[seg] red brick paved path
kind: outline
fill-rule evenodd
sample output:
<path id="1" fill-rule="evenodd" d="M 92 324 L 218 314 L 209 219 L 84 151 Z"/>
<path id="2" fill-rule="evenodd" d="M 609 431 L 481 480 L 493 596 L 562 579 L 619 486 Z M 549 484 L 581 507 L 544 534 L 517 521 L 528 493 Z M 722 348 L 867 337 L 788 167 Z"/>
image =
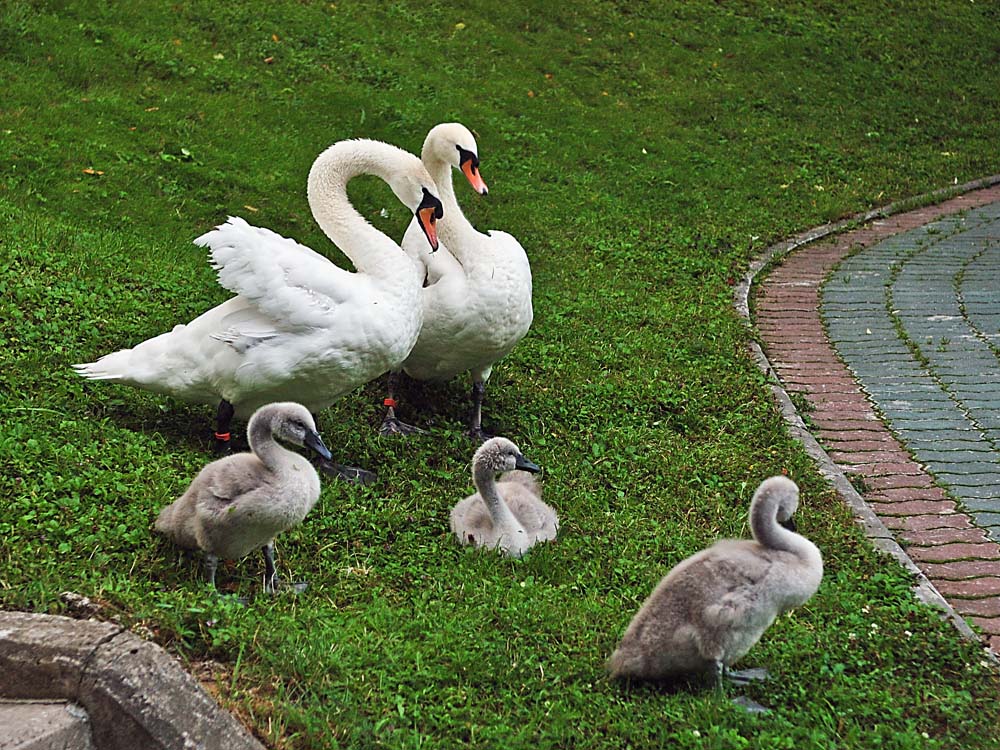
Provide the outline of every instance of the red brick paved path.
<path id="1" fill-rule="evenodd" d="M 941 594 L 970 622 L 981 628 L 994 652 L 1000 653 L 1000 545 L 989 539 L 908 453 L 884 425 L 827 338 L 820 316 L 820 287 L 832 268 L 853 250 L 875 244 L 889 236 L 918 227 L 947 215 L 1000 201 L 1000 185 L 966 194 L 934 206 L 892 216 L 810 244 L 791 254 L 764 279 L 757 291 L 755 321 L 767 356 L 788 394 L 801 394 L 813 406 L 808 415 L 816 438 L 826 446 L 829 457 L 845 472 L 864 478 L 864 499 Z"/>

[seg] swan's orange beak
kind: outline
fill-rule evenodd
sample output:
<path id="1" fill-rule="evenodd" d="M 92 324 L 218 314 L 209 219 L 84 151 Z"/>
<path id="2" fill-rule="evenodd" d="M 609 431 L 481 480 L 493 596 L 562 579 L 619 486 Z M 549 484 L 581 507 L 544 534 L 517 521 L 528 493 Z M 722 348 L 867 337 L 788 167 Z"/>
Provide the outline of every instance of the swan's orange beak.
<path id="1" fill-rule="evenodd" d="M 421 208 L 417 211 L 417 216 L 421 227 L 424 232 L 431 247 L 432 251 L 437 251 L 439 243 L 437 238 L 436 225 L 436 209 L 432 206 Z"/>
<path id="2" fill-rule="evenodd" d="M 474 190 L 481 195 L 487 195 L 488 189 L 480 173 L 477 165 L 473 159 L 467 159 L 461 162 L 461 170 Z"/>

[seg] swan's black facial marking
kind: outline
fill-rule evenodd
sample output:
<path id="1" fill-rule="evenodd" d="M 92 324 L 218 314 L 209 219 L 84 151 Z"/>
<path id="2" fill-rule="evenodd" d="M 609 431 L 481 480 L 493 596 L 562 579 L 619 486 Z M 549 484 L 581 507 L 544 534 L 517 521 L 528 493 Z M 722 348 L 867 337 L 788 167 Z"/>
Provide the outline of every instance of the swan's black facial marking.
<path id="1" fill-rule="evenodd" d="M 460 166 L 464 166 L 466 162 L 471 162 L 470 166 L 476 172 L 479 168 L 480 163 L 478 156 L 474 153 L 466 149 L 459 145 L 455 145 L 458 151 L 460 156 L 459 162 Z"/>
<path id="2" fill-rule="evenodd" d="M 487 195 L 488 189 L 479 171 L 479 159 L 476 154 L 457 145 L 456 145 L 460 158 L 459 167 L 475 191 L 481 195 Z"/>
<path id="3" fill-rule="evenodd" d="M 437 250 L 438 242 L 435 224 L 443 215 L 443 207 L 439 199 L 430 193 L 426 188 L 422 188 L 423 192 L 423 197 L 415 212 L 416 217 L 431 247 L 432 252 Z"/>
<path id="4" fill-rule="evenodd" d="M 422 188 L 423 193 L 423 197 L 417 209 L 418 214 L 423 209 L 434 208 L 433 216 L 435 220 L 443 218 L 443 206 L 439 199 L 430 193 L 426 188 Z"/>
<path id="5" fill-rule="evenodd" d="M 779 524 L 784 528 L 790 531 L 795 532 L 797 531 L 797 527 L 793 519 L 791 517 L 784 521 L 779 521 Z"/>

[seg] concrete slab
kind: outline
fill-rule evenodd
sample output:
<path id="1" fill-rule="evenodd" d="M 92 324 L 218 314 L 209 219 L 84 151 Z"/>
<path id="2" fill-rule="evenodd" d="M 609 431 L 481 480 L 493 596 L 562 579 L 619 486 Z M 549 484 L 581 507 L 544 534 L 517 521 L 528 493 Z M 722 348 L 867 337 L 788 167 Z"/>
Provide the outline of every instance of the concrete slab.
<path id="1" fill-rule="evenodd" d="M 0 750 L 91 750 L 94 746 L 92 742 L 89 717 L 86 711 L 76 704 L 64 701 L 53 702 L 45 701 L 0 701 Z"/>

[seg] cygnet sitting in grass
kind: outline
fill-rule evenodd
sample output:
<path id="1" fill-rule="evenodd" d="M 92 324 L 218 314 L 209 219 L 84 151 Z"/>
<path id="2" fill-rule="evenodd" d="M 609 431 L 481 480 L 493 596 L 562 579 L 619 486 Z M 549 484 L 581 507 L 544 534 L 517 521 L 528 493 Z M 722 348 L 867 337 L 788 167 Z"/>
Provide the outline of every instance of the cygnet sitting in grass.
<path id="1" fill-rule="evenodd" d="M 472 465 L 473 482 L 478 492 L 460 501 L 451 512 L 451 528 L 461 543 L 498 550 L 508 556 L 519 558 L 536 543 L 555 539 L 558 527 L 558 519 L 555 511 L 541 500 L 541 490 L 532 474 L 539 472 L 539 467 L 524 457 L 516 445 L 506 438 L 495 437 L 482 444 L 474 454 Z M 496 474 L 507 472 L 497 482 Z"/>
<path id="2" fill-rule="evenodd" d="M 277 578 L 274 563 L 274 537 L 302 522 L 320 495 L 320 482 L 317 472 L 306 458 L 277 444 L 275 438 L 309 448 L 328 460 L 331 454 L 318 435 L 313 417 L 305 407 L 297 403 L 281 402 L 262 406 L 249 419 L 247 434 L 252 453 L 234 454 L 213 462 L 204 467 L 181 497 L 160 512 L 154 527 L 183 549 L 202 549 L 205 555 L 205 579 L 214 586 L 218 559 L 240 559 L 259 547 L 263 550 L 265 565 L 264 590 L 274 594 Z"/>
<path id="3" fill-rule="evenodd" d="M 777 476 L 765 480 L 756 491 L 750 506 L 749 521 L 754 540 L 723 540 L 679 563 L 664 577 L 633 618 L 615 652 L 607 664 L 612 677 L 655 680 L 709 672 L 718 680 L 725 674 L 739 680 L 741 674 L 727 669 L 747 653 L 779 615 L 806 602 L 818 589 L 824 571 L 820 551 L 813 543 L 779 524 L 788 524 L 798 505 L 798 487 L 787 477 Z"/>

